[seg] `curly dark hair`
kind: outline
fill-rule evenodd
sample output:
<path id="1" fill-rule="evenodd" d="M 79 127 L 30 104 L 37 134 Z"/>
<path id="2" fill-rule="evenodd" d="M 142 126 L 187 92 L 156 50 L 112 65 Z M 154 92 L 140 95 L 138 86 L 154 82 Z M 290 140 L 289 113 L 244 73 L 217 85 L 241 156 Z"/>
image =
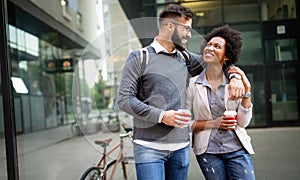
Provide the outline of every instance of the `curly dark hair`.
<path id="1" fill-rule="evenodd" d="M 234 64 L 239 61 L 240 53 L 241 53 L 242 41 L 241 34 L 240 32 L 229 27 L 229 25 L 224 25 L 216 28 L 215 28 L 204 37 L 205 41 L 206 40 L 204 44 L 203 43 L 202 51 L 204 48 L 210 40 L 214 37 L 220 37 L 224 38 L 226 42 L 226 47 L 225 45 L 226 50 L 225 55 L 230 60 L 226 61 L 226 66 L 229 64 Z"/>
<path id="2" fill-rule="evenodd" d="M 193 12 L 189 8 L 176 4 L 170 4 L 166 6 L 164 10 L 160 13 L 159 18 L 159 20 L 160 24 L 162 20 L 166 18 L 171 18 L 171 19 L 183 17 L 187 19 L 192 19 L 194 16 Z"/>

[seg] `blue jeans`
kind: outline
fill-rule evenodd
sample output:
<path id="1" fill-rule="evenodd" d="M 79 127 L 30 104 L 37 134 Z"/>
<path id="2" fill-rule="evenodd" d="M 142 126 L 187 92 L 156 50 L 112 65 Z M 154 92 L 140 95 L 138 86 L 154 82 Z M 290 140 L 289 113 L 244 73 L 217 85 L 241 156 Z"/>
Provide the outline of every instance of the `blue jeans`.
<path id="1" fill-rule="evenodd" d="M 237 179 L 246 180 L 255 180 L 254 168 L 251 155 L 243 149 L 230 153 L 220 154 L 211 154 L 205 153 L 201 155 L 197 155 L 196 157 L 199 165 L 204 175 L 207 180 L 239 180 Z"/>
<path id="2" fill-rule="evenodd" d="M 138 180 L 185 180 L 187 177 L 188 169 L 190 161 L 190 153 L 189 146 L 183 148 L 176 151 L 167 151 L 157 150 L 136 144 L 134 142 L 134 154 L 136 171 Z"/>

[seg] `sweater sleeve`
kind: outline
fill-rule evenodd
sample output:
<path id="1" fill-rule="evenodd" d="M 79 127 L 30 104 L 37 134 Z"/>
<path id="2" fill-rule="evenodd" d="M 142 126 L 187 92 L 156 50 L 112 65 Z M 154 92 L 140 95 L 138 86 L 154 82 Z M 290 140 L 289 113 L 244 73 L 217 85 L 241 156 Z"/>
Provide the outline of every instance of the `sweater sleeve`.
<path id="1" fill-rule="evenodd" d="M 133 116 L 138 119 L 144 120 L 149 122 L 158 123 L 160 115 L 162 112 L 162 110 L 146 104 L 137 98 L 137 95 L 139 87 L 138 79 L 141 74 L 140 69 L 141 71 L 140 51 L 136 50 L 130 53 L 125 63 L 123 70 L 119 88 L 118 93 L 117 102 L 120 109 L 125 112 Z"/>
<path id="2" fill-rule="evenodd" d="M 190 65 L 188 66 L 188 70 L 189 74 L 193 77 L 200 74 L 207 65 L 206 64 L 203 59 L 203 56 L 201 55 L 196 54 L 189 52 L 188 51 L 190 58 Z"/>

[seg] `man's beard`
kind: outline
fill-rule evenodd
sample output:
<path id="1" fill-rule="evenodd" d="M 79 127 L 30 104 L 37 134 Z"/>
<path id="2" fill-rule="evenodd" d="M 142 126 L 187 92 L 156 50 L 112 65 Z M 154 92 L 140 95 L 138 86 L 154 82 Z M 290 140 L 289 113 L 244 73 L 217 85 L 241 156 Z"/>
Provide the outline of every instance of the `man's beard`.
<path id="1" fill-rule="evenodd" d="M 186 44 L 183 44 L 181 39 L 178 33 L 177 29 L 177 27 L 172 35 L 171 39 L 175 46 L 178 50 L 182 51 L 186 50 Z"/>

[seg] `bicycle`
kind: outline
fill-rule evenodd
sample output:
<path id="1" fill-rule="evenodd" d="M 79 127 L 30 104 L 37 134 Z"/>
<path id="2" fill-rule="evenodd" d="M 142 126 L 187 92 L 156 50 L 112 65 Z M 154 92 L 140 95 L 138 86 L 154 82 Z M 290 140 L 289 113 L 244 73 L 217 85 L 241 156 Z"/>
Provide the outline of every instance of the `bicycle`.
<path id="1" fill-rule="evenodd" d="M 107 177 L 110 177 L 110 180 L 112 180 L 115 176 L 116 175 L 123 176 L 123 178 L 127 180 L 129 177 L 127 171 L 127 169 L 133 170 L 131 171 L 135 176 L 134 165 L 134 157 L 125 155 L 124 148 L 124 139 L 129 138 L 131 142 L 132 140 L 132 128 L 126 128 L 123 123 L 122 126 L 126 132 L 127 133 L 121 134 L 119 135 L 120 141 L 109 150 L 107 150 L 107 148 L 110 144 L 112 140 L 112 138 L 110 138 L 102 140 L 97 140 L 96 139 L 95 144 L 99 145 L 103 148 L 103 152 L 101 157 L 99 161 L 96 166 L 93 166 L 84 171 L 84 172 L 80 179 L 83 180 L 106 180 Z M 119 148 L 119 152 L 117 154 L 117 158 L 114 159 L 110 161 L 108 161 L 109 155 L 116 151 Z M 128 166 L 129 164 L 133 165 L 129 168 Z M 121 168 L 120 169 L 119 164 L 121 164 Z M 119 169 L 118 174 L 117 173 L 117 169 Z M 131 176 L 130 179 L 134 179 Z M 120 179 L 119 176 L 118 179 Z"/>

